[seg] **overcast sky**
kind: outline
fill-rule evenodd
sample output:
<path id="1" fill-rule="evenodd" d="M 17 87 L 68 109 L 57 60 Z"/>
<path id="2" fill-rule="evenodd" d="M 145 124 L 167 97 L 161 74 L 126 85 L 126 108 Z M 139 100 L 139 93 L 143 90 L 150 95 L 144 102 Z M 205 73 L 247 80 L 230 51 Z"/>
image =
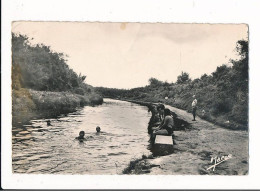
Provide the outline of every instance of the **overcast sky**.
<path id="1" fill-rule="evenodd" d="M 41 43 L 51 46 L 51 49 L 58 52 L 62 52 L 68 55 L 68 65 L 76 72 L 87 76 L 86 82 L 93 86 L 100 86 L 118 88 L 133 88 L 147 85 L 149 78 L 153 77 L 162 81 L 175 82 L 178 76 L 183 71 L 189 73 L 192 79 L 200 77 L 204 73 L 210 74 L 215 70 L 217 66 L 228 63 L 230 58 L 234 59 L 238 58 L 235 51 L 236 42 L 241 39 L 248 40 L 247 25 L 216 24 L 212 25 L 204 24 L 164 24 L 156 23 L 152 24 L 128 23 L 95 23 L 73 22 L 14 22 L 12 28 L 13 32 L 24 34 L 33 39 L 32 43 Z"/>

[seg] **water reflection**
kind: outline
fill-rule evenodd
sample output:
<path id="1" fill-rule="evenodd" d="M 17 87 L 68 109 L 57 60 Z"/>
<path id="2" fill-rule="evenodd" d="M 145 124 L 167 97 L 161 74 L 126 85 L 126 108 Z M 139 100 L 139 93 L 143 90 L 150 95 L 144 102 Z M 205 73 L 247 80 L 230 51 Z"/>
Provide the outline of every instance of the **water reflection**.
<path id="1" fill-rule="evenodd" d="M 148 155 L 152 153 L 147 149 L 149 137 L 147 133 L 147 124 L 151 115 L 147 112 L 147 108 L 131 103 L 114 100 L 106 99 L 103 105 L 95 107 L 85 107 L 76 111 L 76 112 L 54 118 L 31 120 L 29 124 L 13 128 L 12 132 L 13 136 L 13 171 L 16 173 L 32 173 L 87 174 L 112 174 L 121 173 L 131 159 L 140 157 L 144 154 Z M 81 130 L 85 131 L 85 137 L 89 137 L 87 141 L 81 142 L 75 140 Z M 96 126 L 101 126 L 101 133 L 96 133 Z M 51 125 L 47 125 L 47 120 L 50 120 Z"/>

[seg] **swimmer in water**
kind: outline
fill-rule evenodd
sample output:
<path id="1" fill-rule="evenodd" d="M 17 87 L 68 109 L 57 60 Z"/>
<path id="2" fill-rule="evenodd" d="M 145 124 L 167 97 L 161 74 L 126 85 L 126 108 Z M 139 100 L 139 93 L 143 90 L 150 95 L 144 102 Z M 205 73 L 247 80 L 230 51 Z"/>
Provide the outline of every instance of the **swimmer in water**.
<path id="1" fill-rule="evenodd" d="M 101 129 L 98 125 L 96 128 L 96 132 L 99 133 L 100 133 Z"/>
<path id="2" fill-rule="evenodd" d="M 108 134 L 105 132 L 100 130 L 102 129 L 98 126 L 96 128 L 96 135 L 104 134 Z"/>
<path id="3" fill-rule="evenodd" d="M 47 122 L 47 126 L 52 126 L 51 123 L 51 121 L 49 120 L 45 121 Z"/>
<path id="4" fill-rule="evenodd" d="M 85 132 L 84 131 L 80 131 L 79 134 L 79 136 L 74 139 L 76 139 L 80 141 L 86 141 L 87 139 L 83 136 L 85 136 Z"/>

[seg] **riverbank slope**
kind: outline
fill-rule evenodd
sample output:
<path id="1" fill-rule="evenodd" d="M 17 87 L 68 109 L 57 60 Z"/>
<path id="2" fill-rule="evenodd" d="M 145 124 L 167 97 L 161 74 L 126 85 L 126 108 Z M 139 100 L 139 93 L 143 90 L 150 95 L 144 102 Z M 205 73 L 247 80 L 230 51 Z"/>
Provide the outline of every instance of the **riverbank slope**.
<path id="1" fill-rule="evenodd" d="M 37 91 L 30 89 L 25 88 L 21 88 L 18 90 L 12 90 L 12 109 L 13 125 L 16 125 L 20 123 L 25 123 L 31 119 L 34 119 L 44 117 L 48 118 L 49 117 L 54 117 L 58 115 L 75 111 L 78 108 L 87 105 L 93 106 L 94 105 L 98 105 L 103 103 L 103 98 L 99 95 L 95 93 L 92 93 L 88 95 L 81 95 L 69 92 L 59 92 L 41 91 Z"/>
<path id="2" fill-rule="evenodd" d="M 78 74 L 71 69 L 67 63 L 67 55 L 64 53 L 59 53 L 51 49 L 51 47 L 40 43 L 36 44 L 32 44 L 31 39 L 25 35 L 12 33 L 12 107 L 13 125 L 19 123 L 24 123 L 33 118 L 47 118 L 57 116 L 62 113 L 74 112 L 76 108 L 86 105 L 97 105 L 103 103 L 103 98 L 96 92 L 94 88 L 85 82 L 86 76 L 80 73 Z"/>
<path id="3" fill-rule="evenodd" d="M 177 108 L 191 112 L 192 110 L 191 104 L 193 100 L 193 95 L 195 95 L 197 100 L 197 115 L 206 120 L 223 127 L 236 130 L 248 130 L 248 104 L 249 100 L 248 95 L 249 90 L 248 67 L 248 41 L 243 40 L 239 40 L 235 49 L 240 57 L 236 60 L 230 59 L 230 64 L 219 64 L 215 71 L 210 74 L 203 74 L 200 78 L 192 79 L 187 72 L 183 72 L 177 77 L 177 81 L 173 83 L 162 81 L 152 77 L 148 81 L 149 85 L 130 89 L 122 89 L 98 87 L 95 89 L 104 96 L 124 100 L 133 100 L 157 103 L 159 102 L 170 105 Z"/>
<path id="4" fill-rule="evenodd" d="M 179 118 L 184 120 L 190 124 L 193 127 L 190 129 L 175 131 L 175 142 L 177 143 L 174 147 L 174 152 L 173 154 L 157 157 L 144 157 L 136 162 L 134 167 L 127 174 L 139 174 L 143 172 L 153 174 L 168 175 L 166 174 L 175 175 L 202 175 L 206 174 L 215 175 L 244 175 L 248 174 L 248 164 L 249 160 L 248 143 L 248 131 L 236 131 L 223 128 L 215 125 L 209 122 L 199 118 L 194 122 L 192 120 L 192 114 L 188 113 L 187 112 L 170 106 L 165 106 L 177 114 Z M 215 157 L 221 157 L 223 156 L 231 156 L 231 158 L 217 165 L 213 172 L 213 168 L 206 170 L 215 163 L 214 159 L 211 163 L 211 159 Z M 146 169 L 143 171 L 140 168 Z"/>

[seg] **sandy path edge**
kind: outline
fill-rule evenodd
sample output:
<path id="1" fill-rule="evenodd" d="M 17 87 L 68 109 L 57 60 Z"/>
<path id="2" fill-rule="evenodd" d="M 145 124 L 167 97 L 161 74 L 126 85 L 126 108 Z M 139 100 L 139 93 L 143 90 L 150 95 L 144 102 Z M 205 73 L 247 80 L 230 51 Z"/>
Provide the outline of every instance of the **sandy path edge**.
<path id="1" fill-rule="evenodd" d="M 192 121 L 192 114 L 174 107 L 167 105 L 165 106 L 177 114 L 178 118 L 186 121 L 191 124 L 192 128 L 191 130 L 181 131 L 175 131 L 175 140 L 178 145 L 174 145 L 174 153 L 169 155 L 158 157 L 154 159 L 145 159 L 140 161 L 140 165 L 146 164 L 149 166 L 154 166 L 149 169 L 149 174 L 158 174 L 181 175 L 202 175 L 206 174 L 215 175 L 247 175 L 249 166 L 248 135 L 248 131 L 237 131 L 223 128 L 197 117 L 196 121 Z M 211 161 L 211 159 L 217 157 L 221 158 L 223 156 L 229 156 L 229 158 L 213 168 L 207 169 L 214 164 L 215 160 Z M 137 174 L 133 170 L 132 174 Z"/>

